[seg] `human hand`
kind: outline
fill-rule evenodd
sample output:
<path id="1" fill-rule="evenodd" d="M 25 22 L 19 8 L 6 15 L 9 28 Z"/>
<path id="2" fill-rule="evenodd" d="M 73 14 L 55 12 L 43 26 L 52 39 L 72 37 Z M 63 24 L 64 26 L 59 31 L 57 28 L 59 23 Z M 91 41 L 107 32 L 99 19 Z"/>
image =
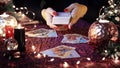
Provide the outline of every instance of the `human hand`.
<path id="1" fill-rule="evenodd" d="M 46 22 L 49 27 L 54 29 L 58 31 L 68 30 L 66 29 L 68 29 L 68 25 L 56 25 L 52 24 L 53 15 L 54 16 L 58 15 L 57 14 L 57 12 L 51 8 L 50 7 L 46 9 L 43 9 L 41 13 Z"/>
<path id="2" fill-rule="evenodd" d="M 57 26 L 52 24 L 52 20 L 53 16 L 56 16 L 57 14 L 57 12 L 51 8 L 49 6 L 47 9 L 43 9 L 41 12 L 42 16 L 45 20 L 47 24 L 50 28 L 57 28 Z"/>
<path id="3" fill-rule="evenodd" d="M 68 26 L 69 29 L 71 29 L 72 25 L 75 25 L 73 24 L 77 23 L 77 21 L 85 15 L 87 11 L 87 7 L 85 5 L 77 3 L 74 3 L 70 5 L 63 10 L 66 12 L 71 12 L 71 16 L 72 16 L 71 20 Z"/>

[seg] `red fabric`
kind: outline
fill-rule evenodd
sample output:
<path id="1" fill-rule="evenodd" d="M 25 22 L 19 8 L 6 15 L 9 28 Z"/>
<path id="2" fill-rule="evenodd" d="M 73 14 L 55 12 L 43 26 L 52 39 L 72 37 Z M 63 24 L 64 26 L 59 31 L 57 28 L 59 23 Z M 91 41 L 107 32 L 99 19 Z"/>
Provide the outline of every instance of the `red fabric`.
<path id="1" fill-rule="evenodd" d="M 110 59 L 103 61 L 101 59 L 99 55 L 95 54 L 93 49 L 92 46 L 91 46 L 87 44 L 63 44 L 66 45 L 75 47 L 77 52 L 79 53 L 81 57 L 79 58 L 63 59 L 58 58 L 53 58 L 55 59 L 55 60 L 51 62 L 50 59 L 51 59 L 54 57 L 48 57 L 39 59 L 35 58 L 35 55 L 34 57 L 33 52 L 31 48 L 33 44 L 36 48 L 36 52 L 39 52 L 47 49 L 52 48 L 56 46 L 58 46 L 62 44 L 61 41 L 63 37 L 64 34 L 71 33 L 79 33 L 87 36 L 87 30 L 84 30 L 88 28 L 89 27 L 85 28 L 87 27 L 81 28 L 79 27 L 77 31 L 75 29 L 66 31 L 61 32 L 63 31 L 61 31 L 57 32 L 58 36 L 57 38 L 34 38 L 30 37 L 32 38 L 26 36 L 26 46 L 25 44 L 26 49 L 25 56 L 16 60 L 8 60 L 8 58 L 4 57 L 3 54 L 5 53 L 5 49 L 4 45 L 0 43 L 0 68 L 63 68 L 63 63 L 66 62 L 69 64 L 69 68 L 111 68 L 120 67 L 119 63 L 117 64 L 116 64 Z M 45 25 L 41 24 L 38 24 L 36 28 L 34 28 L 34 29 L 41 28 L 48 28 L 49 30 L 49 27 Z M 34 25 L 28 25 L 24 27 L 28 28 L 27 29 L 26 31 L 33 29 L 33 28 Z M 77 65 L 76 62 L 79 61 L 80 61 L 80 64 Z M 83 23 L 80 24 L 86 23 L 83 21 L 79 21 Z M 87 60 L 87 58 L 91 58 L 91 60 Z"/>

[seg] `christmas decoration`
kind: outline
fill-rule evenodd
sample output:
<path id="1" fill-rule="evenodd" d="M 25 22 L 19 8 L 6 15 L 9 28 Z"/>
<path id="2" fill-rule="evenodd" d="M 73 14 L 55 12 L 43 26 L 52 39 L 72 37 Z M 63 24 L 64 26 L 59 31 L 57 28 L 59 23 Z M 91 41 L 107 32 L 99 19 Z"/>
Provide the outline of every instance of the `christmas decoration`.
<path id="1" fill-rule="evenodd" d="M 107 6 L 103 7 L 104 9 L 103 14 L 105 19 L 109 20 L 115 23 L 115 24 L 120 26 L 120 0 L 110 0 L 108 1 L 109 5 L 110 6 L 105 7 Z"/>
<path id="2" fill-rule="evenodd" d="M 0 0 L 0 14 L 5 13 L 3 12 L 12 13 L 14 12 L 13 5 L 13 0 Z"/>
<path id="3" fill-rule="evenodd" d="M 97 45 L 103 42 L 103 41 L 107 41 L 111 40 L 116 41 L 118 36 L 118 31 L 116 25 L 114 23 L 107 20 L 97 20 L 99 21 L 95 21 L 90 27 L 88 32 L 88 36 L 90 41 L 89 42 L 94 44 L 98 44 Z"/>
<path id="4" fill-rule="evenodd" d="M 108 20 L 114 23 L 115 31 L 114 33 L 114 29 L 113 27 L 112 30 L 107 29 L 109 30 L 108 33 L 106 33 L 106 34 L 101 36 L 100 34 L 105 32 L 104 31 L 104 29 L 98 31 L 102 31 L 104 32 L 99 33 L 101 32 L 95 33 L 100 35 L 100 38 L 104 38 L 103 42 L 105 43 L 99 44 L 96 45 L 100 45 L 95 48 L 95 52 L 96 52 L 102 56 L 104 61 L 105 58 L 111 58 L 115 60 L 116 63 L 119 59 L 120 57 L 120 44 L 119 40 L 120 42 L 119 36 L 120 38 L 120 30 L 119 32 L 120 28 L 120 0 L 108 0 L 109 6 L 104 6 L 101 8 L 98 20 L 103 19 Z M 108 35 L 110 30 L 110 35 L 113 31 L 113 34 L 111 34 L 115 37 L 111 38 L 113 37 Z M 109 36 L 110 40 L 108 39 L 107 41 L 106 37 L 103 36 L 107 35 Z M 102 15 L 100 15 L 101 13 L 102 12 Z M 117 41 L 114 40 L 118 39 L 117 40 Z M 100 25 L 99 28 L 101 27 Z M 95 28 L 94 30 L 96 31 Z M 101 11 L 103 10 L 103 12 Z M 101 39 L 100 41 L 102 41 Z M 95 40 L 94 42 L 96 42 Z"/>

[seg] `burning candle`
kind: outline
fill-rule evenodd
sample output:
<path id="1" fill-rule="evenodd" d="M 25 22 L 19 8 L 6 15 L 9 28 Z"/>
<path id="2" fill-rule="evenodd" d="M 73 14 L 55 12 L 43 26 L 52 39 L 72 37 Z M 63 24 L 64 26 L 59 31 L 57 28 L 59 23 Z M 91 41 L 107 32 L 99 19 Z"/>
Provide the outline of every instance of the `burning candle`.
<path id="1" fill-rule="evenodd" d="M 20 25 L 18 25 L 14 30 L 14 38 L 17 40 L 18 44 L 18 50 L 22 52 L 25 51 L 25 31 L 24 27 L 23 27 Z"/>

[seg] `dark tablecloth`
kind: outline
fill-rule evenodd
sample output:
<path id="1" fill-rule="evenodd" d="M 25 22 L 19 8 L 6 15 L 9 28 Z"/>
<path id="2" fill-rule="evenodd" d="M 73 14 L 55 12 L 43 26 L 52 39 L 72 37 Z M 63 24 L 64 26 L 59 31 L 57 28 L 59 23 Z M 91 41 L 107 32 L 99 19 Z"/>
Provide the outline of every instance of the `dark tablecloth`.
<path id="1" fill-rule="evenodd" d="M 74 44 L 66 44 L 61 43 L 61 41 L 63 37 L 64 34 L 68 34 L 75 33 L 81 34 L 87 36 L 89 27 L 90 25 L 86 22 L 82 20 L 80 20 L 76 25 L 75 24 L 71 30 L 63 31 L 57 31 L 58 37 L 50 38 L 43 38 L 27 37 L 26 35 L 26 45 L 25 43 L 26 50 L 23 54 L 24 56 L 18 59 L 13 59 L 11 60 L 7 58 L 4 56 L 3 56 L 5 52 L 5 48 L 4 44 L 3 46 L 4 42 L 3 38 L 1 38 L 0 43 L 0 68 L 66 68 L 62 66 L 64 62 L 66 62 L 70 65 L 69 66 L 68 68 L 116 68 L 120 67 L 120 62 L 116 63 L 114 63 L 111 59 L 107 59 L 103 61 L 101 57 L 95 53 L 93 48 L 92 46 L 87 44 L 88 43 Z M 46 50 L 52 48 L 56 46 L 63 45 L 61 44 L 71 46 L 76 48 L 76 51 L 79 53 L 80 57 L 81 58 L 69 58 L 63 59 L 51 57 L 46 56 L 48 57 L 45 58 L 35 58 L 31 49 L 31 48 L 33 44 L 36 48 L 36 50 L 34 51 L 38 52 Z M 32 30 L 40 28 L 45 28 L 50 29 L 47 25 L 40 23 L 41 24 L 31 25 L 25 25 L 26 31 Z M 80 60 L 80 64 L 76 64 L 78 60 L 79 62 Z M 54 58 L 54 61 L 50 61 L 50 60 Z M 90 61 L 89 59 L 90 57 Z M 37 27 L 34 27 L 35 26 Z"/>

